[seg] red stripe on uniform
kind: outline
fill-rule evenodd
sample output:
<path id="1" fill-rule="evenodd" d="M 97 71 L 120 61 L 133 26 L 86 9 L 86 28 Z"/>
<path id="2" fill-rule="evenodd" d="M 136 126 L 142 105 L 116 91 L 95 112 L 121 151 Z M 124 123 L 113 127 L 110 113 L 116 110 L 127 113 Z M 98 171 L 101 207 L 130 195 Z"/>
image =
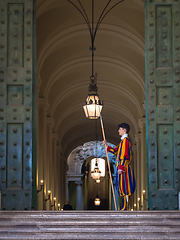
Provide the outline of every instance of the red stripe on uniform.
<path id="1" fill-rule="evenodd" d="M 125 152 L 124 156 L 128 161 L 129 159 L 129 141 L 130 140 L 126 139 L 125 146 Z"/>

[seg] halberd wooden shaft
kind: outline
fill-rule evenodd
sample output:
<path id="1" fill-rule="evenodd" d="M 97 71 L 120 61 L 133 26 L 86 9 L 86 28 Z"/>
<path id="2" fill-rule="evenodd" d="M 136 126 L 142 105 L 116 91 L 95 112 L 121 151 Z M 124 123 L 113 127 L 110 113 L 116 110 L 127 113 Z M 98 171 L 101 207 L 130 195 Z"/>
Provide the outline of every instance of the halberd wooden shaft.
<path id="1" fill-rule="evenodd" d="M 108 167 L 110 179 L 111 185 L 113 196 L 115 208 L 116 212 L 117 211 L 117 207 L 115 197 L 114 189 L 113 185 L 111 172 L 110 167 L 109 159 L 107 149 L 107 145 L 105 145 L 106 154 L 107 158 Z M 102 117 L 100 113 L 101 128 L 102 126 L 103 139 L 106 140 L 105 135 L 103 124 Z"/>

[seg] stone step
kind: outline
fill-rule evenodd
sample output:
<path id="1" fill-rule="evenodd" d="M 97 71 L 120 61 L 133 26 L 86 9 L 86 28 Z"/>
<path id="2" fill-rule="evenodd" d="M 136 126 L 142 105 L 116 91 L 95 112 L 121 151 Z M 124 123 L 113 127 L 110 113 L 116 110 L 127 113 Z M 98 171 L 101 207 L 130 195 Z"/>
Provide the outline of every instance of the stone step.
<path id="1" fill-rule="evenodd" d="M 0 211 L 0 239 L 180 239 L 180 211 L 128 211 L 124 212 L 116 211 Z"/>

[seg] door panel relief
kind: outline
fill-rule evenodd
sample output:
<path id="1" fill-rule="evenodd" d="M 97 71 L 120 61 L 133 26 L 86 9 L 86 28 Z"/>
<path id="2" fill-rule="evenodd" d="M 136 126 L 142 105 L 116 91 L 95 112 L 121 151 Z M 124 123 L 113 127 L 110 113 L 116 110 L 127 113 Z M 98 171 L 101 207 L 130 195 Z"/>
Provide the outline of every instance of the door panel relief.
<path id="1" fill-rule="evenodd" d="M 0 0 L 0 46 L 1 50 L 0 63 L 0 101 L 1 105 L 0 112 L 0 178 L 0 188 L 2 196 L 1 210 L 31 210 L 32 194 L 32 102 L 33 98 L 32 93 L 32 78 L 33 68 L 32 64 L 33 40 L 33 0 Z"/>
<path id="2" fill-rule="evenodd" d="M 146 31 L 146 94 L 147 136 L 148 186 L 149 184 L 148 202 L 150 210 L 174 210 L 178 209 L 179 176 L 180 148 L 180 69 L 180 0 L 146 0 L 145 5 Z"/>

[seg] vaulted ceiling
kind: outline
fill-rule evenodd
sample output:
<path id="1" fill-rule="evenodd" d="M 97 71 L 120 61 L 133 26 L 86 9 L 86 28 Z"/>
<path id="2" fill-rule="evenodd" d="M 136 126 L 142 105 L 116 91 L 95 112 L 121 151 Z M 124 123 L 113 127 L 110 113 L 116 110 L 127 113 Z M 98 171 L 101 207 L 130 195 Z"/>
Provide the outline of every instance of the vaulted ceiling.
<path id="1" fill-rule="evenodd" d="M 63 153 L 67 156 L 75 147 L 88 141 L 95 140 L 95 132 L 96 120 L 90 120 L 85 117 L 82 107 L 83 103 L 87 96 L 91 73 L 91 53 L 88 48 L 91 46 L 90 35 L 87 26 L 82 16 L 75 7 L 66 0 L 37 0 L 37 70 L 39 93 L 39 97 L 47 99 L 48 103 L 48 115 L 54 119 L 55 125 L 53 131 L 59 135 L 59 142 L 62 147 Z M 139 119 L 144 115 L 144 109 L 143 104 L 145 100 L 145 80 L 144 13 L 144 5 L 143 0 L 125 0 L 110 11 L 104 19 L 99 28 L 95 41 L 96 48 L 94 62 L 95 71 L 98 75 L 97 79 L 98 91 L 100 98 L 104 103 L 102 114 L 107 141 L 118 145 L 119 139 L 117 131 L 117 125 L 122 122 L 128 122 L 131 128 L 130 137 L 134 144 L 134 136 L 139 130 L 138 123 Z M 97 21 L 108 0 L 95 0 L 95 22 Z M 91 21 L 91 0 L 81 0 L 81 1 Z M 102 136 L 99 119 L 97 122 L 98 140 L 102 140 Z M 112 0 L 113 5 L 118 0 Z M 78 0 L 72 0 L 76 4 Z"/>

